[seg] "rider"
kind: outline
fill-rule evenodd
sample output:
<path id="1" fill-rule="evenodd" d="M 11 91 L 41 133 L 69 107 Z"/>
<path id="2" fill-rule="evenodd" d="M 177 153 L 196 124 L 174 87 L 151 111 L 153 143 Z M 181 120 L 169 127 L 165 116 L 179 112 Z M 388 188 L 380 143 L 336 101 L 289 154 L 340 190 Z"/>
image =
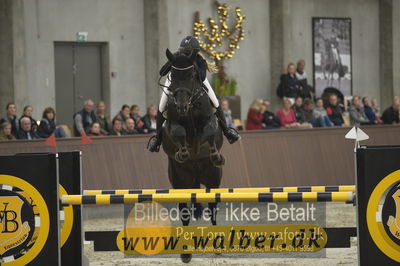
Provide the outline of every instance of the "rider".
<path id="1" fill-rule="evenodd" d="M 232 144 L 241 138 L 236 130 L 227 126 L 224 113 L 214 92 L 209 82 L 206 77 L 207 70 L 215 72 L 212 65 L 209 65 L 205 59 L 199 54 L 200 50 L 200 46 L 198 40 L 191 36 L 186 36 L 181 42 L 179 49 L 179 51 L 189 55 L 193 52 L 197 53 L 195 63 L 199 71 L 200 78 L 207 89 L 207 93 L 213 105 L 216 109 L 216 115 L 223 132 L 228 140 L 228 142 Z M 163 93 L 160 100 L 156 126 L 157 130 L 156 135 L 151 138 L 148 144 L 148 150 L 152 152 L 158 152 L 162 141 L 162 126 L 165 120 L 163 113 L 166 108 L 168 97 L 163 91 Z M 170 71 L 172 65 L 169 61 L 160 69 L 160 76 L 166 76 Z M 169 74 L 166 80 L 164 86 L 168 88 L 171 82 Z"/>

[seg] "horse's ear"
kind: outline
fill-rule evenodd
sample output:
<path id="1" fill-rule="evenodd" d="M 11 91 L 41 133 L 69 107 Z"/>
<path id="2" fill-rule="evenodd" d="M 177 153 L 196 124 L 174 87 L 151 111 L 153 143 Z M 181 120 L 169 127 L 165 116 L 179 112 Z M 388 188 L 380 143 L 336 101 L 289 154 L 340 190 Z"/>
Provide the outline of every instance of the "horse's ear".
<path id="1" fill-rule="evenodd" d="M 175 58 L 174 56 L 168 48 L 166 50 L 166 56 L 170 62 L 173 62 Z"/>

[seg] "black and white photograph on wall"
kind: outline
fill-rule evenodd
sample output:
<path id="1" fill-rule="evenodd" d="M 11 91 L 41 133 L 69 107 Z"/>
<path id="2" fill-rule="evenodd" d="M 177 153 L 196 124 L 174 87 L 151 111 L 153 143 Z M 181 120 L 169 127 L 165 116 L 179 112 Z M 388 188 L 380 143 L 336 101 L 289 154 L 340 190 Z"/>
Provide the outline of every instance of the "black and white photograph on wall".
<path id="1" fill-rule="evenodd" d="M 321 96 L 325 88 L 335 88 L 341 91 L 344 96 L 348 96 L 352 95 L 352 80 L 351 57 L 351 18 L 313 18 L 312 22 L 313 28 L 313 71 L 315 91 L 317 97 Z"/>

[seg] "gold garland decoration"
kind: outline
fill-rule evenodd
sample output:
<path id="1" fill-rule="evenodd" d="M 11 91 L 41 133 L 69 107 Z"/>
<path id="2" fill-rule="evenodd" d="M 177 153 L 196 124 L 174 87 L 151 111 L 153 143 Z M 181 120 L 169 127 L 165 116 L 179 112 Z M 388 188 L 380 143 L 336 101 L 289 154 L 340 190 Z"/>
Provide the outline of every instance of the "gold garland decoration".
<path id="1" fill-rule="evenodd" d="M 216 1 L 219 22 L 219 26 L 212 17 L 208 19 L 210 30 L 208 30 L 205 24 L 200 19 L 197 11 L 193 27 L 194 35 L 199 42 L 201 49 L 205 51 L 209 56 L 212 59 L 219 61 L 223 59 L 232 58 L 236 49 L 239 49 L 239 42 L 244 39 L 244 33 L 242 24 L 245 20 L 245 16 L 241 14 L 241 10 L 239 7 L 235 8 L 236 18 L 236 23 L 232 30 L 229 29 L 227 23 L 229 7 L 225 4 L 220 4 Z M 227 51 L 218 51 L 216 47 L 222 47 L 224 38 L 228 38 L 229 43 Z"/>

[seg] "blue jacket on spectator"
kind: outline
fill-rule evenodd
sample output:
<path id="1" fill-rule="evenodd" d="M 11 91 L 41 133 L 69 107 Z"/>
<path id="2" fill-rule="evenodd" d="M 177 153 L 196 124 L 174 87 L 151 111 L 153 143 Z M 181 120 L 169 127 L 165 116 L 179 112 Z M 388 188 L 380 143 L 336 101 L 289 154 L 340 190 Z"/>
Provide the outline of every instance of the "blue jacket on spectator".
<path id="1" fill-rule="evenodd" d="M 375 122 L 377 119 L 375 113 L 371 107 L 369 106 L 364 106 L 364 112 L 367 117 L 371 123 L 375 123 Z"/>

